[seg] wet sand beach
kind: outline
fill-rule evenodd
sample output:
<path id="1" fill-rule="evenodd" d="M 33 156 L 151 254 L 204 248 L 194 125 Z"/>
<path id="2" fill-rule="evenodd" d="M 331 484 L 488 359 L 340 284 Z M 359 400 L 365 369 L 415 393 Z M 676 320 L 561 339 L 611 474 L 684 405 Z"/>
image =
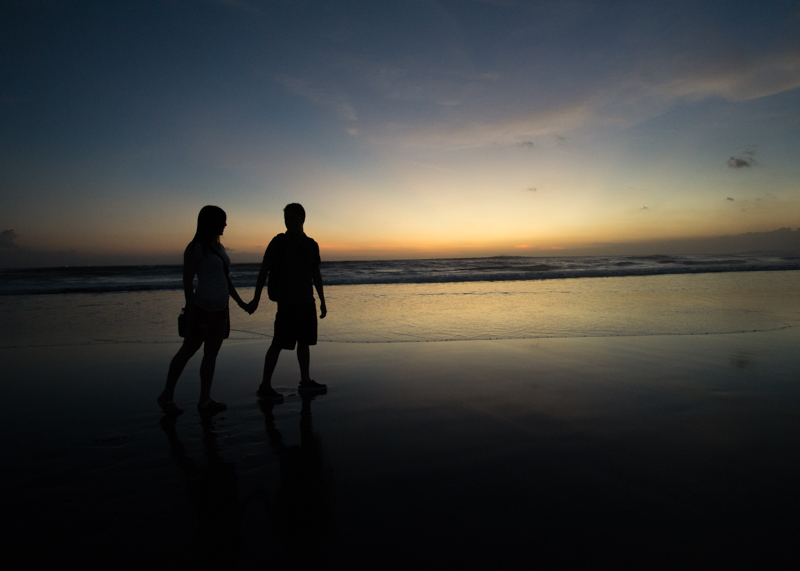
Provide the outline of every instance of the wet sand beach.
<path id="1" fill-rule="evenodd" d="M 312 374 L 329 385 L 329 393 L 304 404 L 296 394 L 297 368 L 292 354 L 281 357 L 273 384 L 288 396 L 284 404 L 260 408 L 255 397 L 266 340 L 228 340 L 219 358 L 213 391 L 230 409 L 204 422 L 195 410 L 199 359 L 190 362 L 175 398 L 188 411 L 173 423 L 163 422 L 154 402 L 176 344 L 148 343 L 1 349 L 5 399 L 3 454 L 7 465 L 5 552 L 18 556 L 22 568 L 45 568 L 73 563 L 86 567 L 133 568 L 215 567 L 220 568 L 446 568 L 462 565 L 474 568 L 520 563 L 555 568 L 572 564 L 664 568 L 693 563 L 788 567 L 797 557 L 800 457 L 799 327 L 790 325 L 783 329 L 757 333 L 374 344 L 322 343 L 313 349 Z"/>

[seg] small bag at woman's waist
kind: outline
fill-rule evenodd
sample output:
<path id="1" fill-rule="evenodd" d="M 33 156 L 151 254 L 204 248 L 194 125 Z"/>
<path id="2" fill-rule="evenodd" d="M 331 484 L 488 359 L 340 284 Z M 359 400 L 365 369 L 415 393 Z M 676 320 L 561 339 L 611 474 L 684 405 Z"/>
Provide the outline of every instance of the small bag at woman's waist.
<path id="1" fill-rule="evenodd" d="M 230 329 L 229 322 L 229 308 L 227 307 L 222 310 L 216 311 L 208 311 L 200 308 L 195 305 L 192 313 L 188 317 L 185 312 L 185 308 L 182 309 L 178 319 L 178 327 L 180 336 L 185 338 L 187 326 L 199 327 L 205 329 L 225 325 L 225 331 L 224 338 L 228 338 Z"/>

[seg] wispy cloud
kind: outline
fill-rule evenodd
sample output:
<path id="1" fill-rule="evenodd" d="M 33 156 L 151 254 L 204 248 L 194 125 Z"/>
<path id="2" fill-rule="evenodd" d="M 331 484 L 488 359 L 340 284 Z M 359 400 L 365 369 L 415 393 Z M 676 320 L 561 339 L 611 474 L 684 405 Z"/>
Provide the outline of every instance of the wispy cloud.
<path id="1" fill-rule="evenodd" d="M 524 3 L 519 0 L 470 0 L 473 2 L 481 4 L 486 4 L 501 7 L 524 8 L 529 5 Z"/>
<path id="2" fill-rule="evenodd" d="M 587 123 L 590 112 L 585 105 L 572 105 L 556 109 L 508 119 L 503 121 L 457 120 L 432 123 L 425 125 L 390 123 L 372 130 L 372 139 L 377 142 L 409 147 L 434 148 L 474 148 L 492 144 L 506 144 L 518 141 L 520 137 L 536 137 L 578 128 Z"/>
<path id="3" fill-rule="evenodd" d="M 310 80 L 294 77 L 279 76 L 275 78 L 277 82 L 289 91 L 303 98 L 312 103 L 335 110 L 340 118 L 349 121 L 355 121 L 358 117 L 354 108 L 347 102 L 346 97 L 342 94 L 334 91 L 328 87 L 323 87 Z"/>
<path id="4" fill-rule="evenodd" d="M 371 98 L 365 105 L 374 106 L 376 101 L 402 100 L 416 103 L 412 116 L 394 116 L 394 109 L 410 107 L 383 106 L 379 115 L 365 119 L 360 132 L 374 140 L 406 147 L 471 148 L 500 143 L 511 143 L 530 150 L 536 147 L 535 137 L 551 136 L 557 146 L 566 145 L 574 134 L 589 129 L 628 128 L 661 115 L 681 100 L 699 100 L 715 96 L 738 102 L 746 101 L 800 87 L 800 52 L 785 52 L 745 61 L 720 61 L 714 58 L 679 58 L 685 65 L 663 63 L 667 71 L 652 73 L 649 67 L 634 65 L 626 70 L 618 70 L 596 80 L 578 78 L 569 101 L 532 99 L 527 107 L 508 100 L 510 92 L 540 93 L 543 89 L 522 74 L 523 70 L 505 72 L 502 82 L 484 75 L 432 68 L 427 71 L 409 68 L 363 65 L 356 76 L 344 75 L 355 81 L 348 85 L 321 83 L 291 78 L 280 79 L 286 88 L 312 102 L 335 110 L 341 119 L 354 120 L 357 116 L 352 102 L 368 95 L 357 90 L 366 88 Z M 434 108 L 447 109 L 446 116 L 436 117 L 424 111 L 426 100 Z"/>
<path id="5" fill-rule="evenodd" d="M 259 6 L 255 3 L 244 0 L 217 0 L 219 4 L 232 8 L 244 11 L 250 14 L 260 14 L 261 10 Z"/>
<path id="6" fill-rule="evenodd" d="M 542 30 L 540 25 L 521 20 L 513 36 L 517 39 L 501 43 L 492 57 L 476 58 L 464 45 L 466 35 L 441 6 L 425 15 L 432 21 L 442 20 L 445 31 L 438 36 L 427 35 L 420 38 L 426 52 L 394 54 L 349 49 L 345 46 L 318 54 L 321 58 L 303 79 L 283 78 L 279 80 L 288 89 L 311 102 L 332 109 L 344 120 L 360 119 L 359 133 L 371 140 L 406 147 L 472 148 L 499 143 L 540 144 L 533 138 L 544 135 L 553 137 L 557 146 L 564 145 L 581 130 L 631 127 L 659 116 L 681 101 L 720 97 L 740 103 L 800 87 L 800 49 L 767 50 L 735 55 L 721 39 L 681 43 L 666 51 L 657 38 L 640 37 L 639 50 L 631 51 L 607 38 L 608 46 L 598 45 L 604 74 L 585 67 L 563 40 L 537 58 L 532 57 L 531 30 Z M 570 26 L 586 17 L 592 3 L 576 3 L 568 18 L 540 6 L 546 16 L 562 27 L 566 38 L 577 32 Z M 629 22 L 617 23 L 621 36 L 635 35 L 635 17 Z M 503 5 L 517 4 L 499 0 L 488 3 Z M 684 31 L 685 36 L 700 32 Z"/>
<path id="7" fill-rule="evenodd" d="M 734 101 L 746 101 L 779 93 L 800 87 L 800 50 L 793 50 L 782 53 L 772 54 L 744 63 L 735 62 L 718 74 L 710 74 L 696 82 L 695 90 L 699 95 L 712 94 L 718 94 L 726 97 Z"/>

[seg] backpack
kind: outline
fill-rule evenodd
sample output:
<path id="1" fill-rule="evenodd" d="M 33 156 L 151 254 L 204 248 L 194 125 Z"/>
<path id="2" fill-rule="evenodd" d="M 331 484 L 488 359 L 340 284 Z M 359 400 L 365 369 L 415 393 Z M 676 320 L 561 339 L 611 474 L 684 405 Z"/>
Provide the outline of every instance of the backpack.
<path id="1" fill-rule="evenodd" d="M 280 270 L 282 263 L 282 255 L 285 248 L 285 234 L 279 234 L 280 243 L 277 249 L 277 254 L 273 264 L 268 273 L 267 293 L 270 300 L 275 302 L 279 301 L 279 296 L 281 292 L 281 279 Z"/>

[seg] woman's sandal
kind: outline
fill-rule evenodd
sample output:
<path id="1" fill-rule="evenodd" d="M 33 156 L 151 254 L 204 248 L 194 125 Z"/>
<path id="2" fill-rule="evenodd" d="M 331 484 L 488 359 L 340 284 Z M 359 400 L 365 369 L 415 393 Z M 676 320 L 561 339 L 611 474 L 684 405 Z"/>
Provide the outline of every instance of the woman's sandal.
<path id="1" fill-rule="evenodd" d="M 204 414 L 212 415 L 223 411 L 227 409 L 227 405 L 224 403 L 218 402 L 211 399 L 207 399 L 207 400 L 197 404 L 198 411 Z"/>
<path id="2" fill-rule="evenodd" d="M 162 410 L 166 415 L 173 416 L 178 416 L 184 412 L 184 410 L 178 407 L 173 400 L 168 401 L 159 399 L 157 401 Z"/>

